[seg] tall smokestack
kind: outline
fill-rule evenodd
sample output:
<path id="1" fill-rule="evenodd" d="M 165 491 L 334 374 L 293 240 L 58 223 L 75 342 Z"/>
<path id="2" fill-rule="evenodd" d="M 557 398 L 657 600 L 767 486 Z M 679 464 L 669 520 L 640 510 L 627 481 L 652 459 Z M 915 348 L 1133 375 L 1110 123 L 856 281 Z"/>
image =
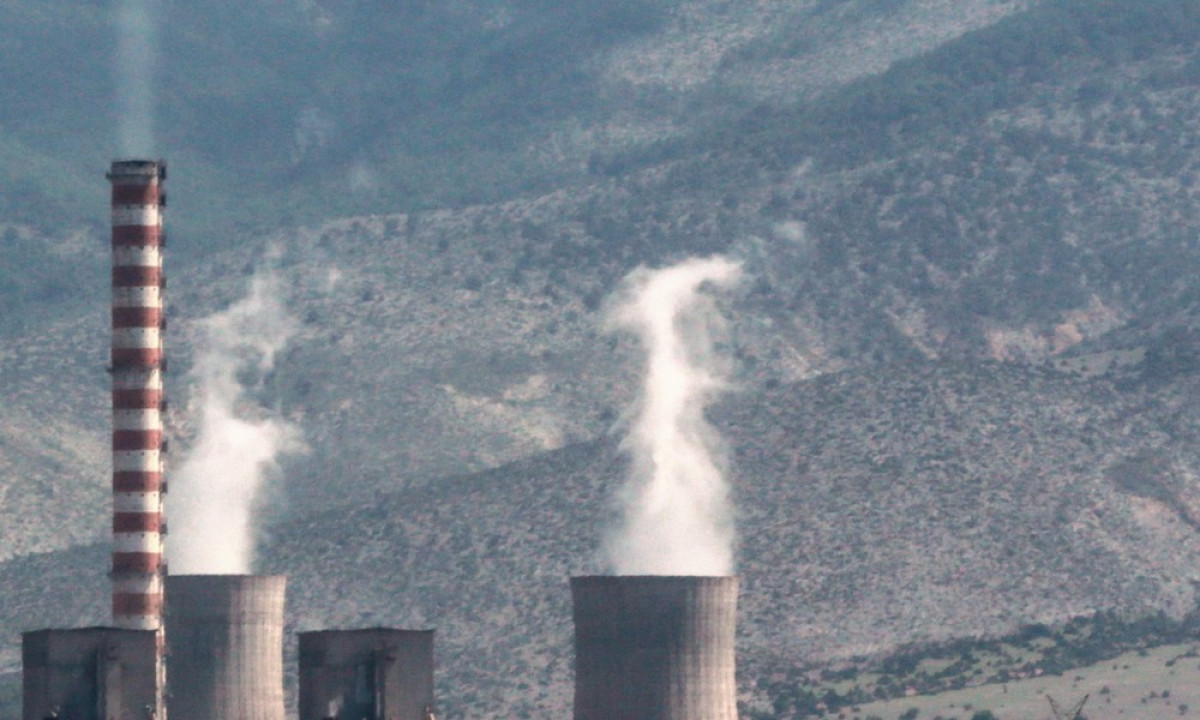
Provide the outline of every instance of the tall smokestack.
<path id="1" fill-rule="evenodd" d="M 163 423 L 163 343 L 162 207 L 166 203 L 162 185 L 166 178 L 166 162 L 159 160 L 114 160 L 107 177 L 111 183 L 112 247 L 112 343 L 111 350 L 112 398 L 113 501 L 112 610 L 114 626 L 125 629 L 158 631 L 157 656 L 160 696 L 157 708 L 162 709 L 161 690 L 164 684 L 162 622 L 165 567 L 163 563 Z"/>
<path id="2" fill-rule="evenodd" d="M 574 720 L 737 720 L 735 670 L 735 632 L 738 583 L 737 577 L 655 576 L 592 576 L 571 578 L 575 628 L 576 664 Z"/>
<path id="3" fill-rule="evenodd" d="M 284 720 L 283 677 L 283 638 L 286 577 L 279 576 L 212 575 L 171 576 L 166 583 L 171 600 L 167 620 L 168 653 L 171 663 L 168 692 L 171 720 Z"/>

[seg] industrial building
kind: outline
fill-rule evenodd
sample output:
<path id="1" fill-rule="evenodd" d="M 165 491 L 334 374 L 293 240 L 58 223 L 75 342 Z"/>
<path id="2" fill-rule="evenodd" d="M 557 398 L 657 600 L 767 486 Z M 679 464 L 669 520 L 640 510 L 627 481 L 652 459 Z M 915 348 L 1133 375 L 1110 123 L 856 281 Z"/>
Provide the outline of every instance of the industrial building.
<path id="1" fill-rule="evenodd" d="M 164 464 L 164 289 L 163 260 L 166 163 L 160 160 L 119 160 L 111 165 L 112 205 L 112 627 L 40 630 L 23 634 L 23 720 L 283 720 L 286 712 L 283 688 L 286 578 L 279 576 L 217 575 L 168 576 L 164 559 Z M 736 720 L 735 631 L 738 585 L 737 577 L 591 576 L 572 578 L 576 666 L 575 720 Z M 435 720 L 434 631 L 369 628 L 299 633 L 299 720 Z"/>
<path id="2" fill-rule="evenodd" d="M 343 631 L 320 631 L 299 633 L 299 720 L 326 720 L 330 718 L 387 718 L 391 720 L 430 720 L 434 706 L 434 633 L 430 631 L 407 631 L 384 628 Z"/>
<path id="3" fill-rule="evenodd" d="M 169 659 L 167 693 L 170 715 L 175 720 L 284 720 L 283 678 L 284 609 L 286 578 L 279 576 L 207 575 L 168 576 L 166 587 L 171 600 L 167 612 L 167 652 Z"/>
<path id="4" fill-rule="evenodd" d="M 144 718 L 156 709 L 160 694 L 156 682 L 158 671 L 157 633 L 152 630 L 131 630 L 108 627 L 95 627 L 67 630 L 42 630 L 24 633 L 22 637 L 23 695 L 22 720 L 40 720 L 50 717 L 102 720 L 110 718 Z"/>
<path id="5" fill-rule="evenodd" d="M 285 577 L 216 575 L 168 577 L 164 554 L 165 519 L 163 497 L 166 492 L 163 375 L 167 367 L 163 341 L 166 279 L 163 270 L 166 163 L 161 160 L 114 160 L 107 175 L 111 188 L 112 293 L 111 297 L 112 469 L 112 627 L 39 630 L 22 634 L 23 720 L 162 720 L 170 715 L 181 720 L 283 720 L 285 713 L 283 686 Z M 368 630 L 316 632 L 309 658 L 327 658 L 310 666 L 300 689 L 303 697 L 342 698 L 334 713 L 320 715 L 340 720 L 429 718 L 433 716 L 433 631 Z M 362 703 L 356 682 L 364 662 L 370 667 L 370 697 Z M 370 647 L 362 658 L 357 651 L 365 639 Z M 421 716 L 405 709 L 419 702 Z"/>

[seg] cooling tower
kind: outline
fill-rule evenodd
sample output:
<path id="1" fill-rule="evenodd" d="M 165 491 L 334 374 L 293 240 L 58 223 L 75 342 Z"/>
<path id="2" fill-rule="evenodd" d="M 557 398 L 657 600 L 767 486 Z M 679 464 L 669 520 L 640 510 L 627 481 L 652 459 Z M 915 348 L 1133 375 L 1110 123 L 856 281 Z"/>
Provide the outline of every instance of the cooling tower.
<path id="1" fill-rule="evenodd" d="M 375 628 L 368 629 L 315 631 L 299 634 L 299 720 L 360 720 L 365 717 L 382 720 L 430 720 L 434 709 L 434 632 Z"/>
<path id="2" fill-rule="evenodd" d="M 280 576 L 210 575 L 168 576 L 167 651 L 170 669 L 167 688 L 170 720 L 284 720 L 283 675 L 284 610 L 286 577 Z"/>
<path id="3" fill-rule="evenodd" d="M 735 633 L 738 578 L 732 577 L 630 576 L 593 576 L 571 578 L 575 629 L 576 667 L 574 720 L 736 720 Z"/>
<path id="4" fill-rule="evenodd" d="M 51 716 L 74 720 L 151 720 L 151 714 L 158 706 L 157 632 L 152 630 L 126 630 L 114 628 L 87 628 L 64 630 L 43 630 L 22 633 L 22 663 L 23 669 L 22 720 L 39 720 Z"/>

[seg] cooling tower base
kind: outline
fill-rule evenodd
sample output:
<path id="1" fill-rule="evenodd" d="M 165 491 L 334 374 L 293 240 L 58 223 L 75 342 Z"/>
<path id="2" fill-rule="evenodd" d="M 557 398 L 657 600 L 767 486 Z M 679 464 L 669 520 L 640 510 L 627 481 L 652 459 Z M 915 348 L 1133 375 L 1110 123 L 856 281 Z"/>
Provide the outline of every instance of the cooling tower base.
<path id="1" fill-rule="evenodd" d="M 286 577 L 281 576 L 197 575 L 193 576 L 168 576 L 167 648 L 170 667 L 168 678 L 168 707 L 170 720 L 284 720 L 283 676 L 283 638 Z"/>
<path id="2" fill-rule="evenodd" d="M 576 642 L 575 720 L 737 720 L 735 669 L 735 634 L 738 581 L 736 577 L 648 576 L 591 576 L 571 578 Z"/>

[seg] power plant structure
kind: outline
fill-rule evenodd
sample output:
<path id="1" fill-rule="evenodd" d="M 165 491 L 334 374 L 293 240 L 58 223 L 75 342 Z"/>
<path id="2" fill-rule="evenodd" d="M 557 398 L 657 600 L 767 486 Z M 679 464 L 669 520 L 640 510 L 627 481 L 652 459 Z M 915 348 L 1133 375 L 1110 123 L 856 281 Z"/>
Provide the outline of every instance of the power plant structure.
<path id="1" fill-rule="evenodd" d="M 112 206 L 112 616 L 113 627 L 39 630 L 22 634 L 23 720 L 254 720 L 283 720 L 286 713 L 284 694 L 285 577 L 240 575 L 168 576 L 164 555 L 164 392 L 163 209 L 166 166 L 163 160 L 118 160 L 111 164 Z M 738 583 L 737 577 L 667 576 L 587 576 L 570 578 L 575 632 L 575 720 L 736 720 L 735 641 Z M 306 632 L 299 635 L 299 720 L 435 720 L 434 631 L 367 628 Z"/>
<path id="2" fill-rule="evenodd" d="M 108 177 L 112 185 L 112 345 L 111 349 L 113 505 L 112 606 L 114 625 L 125 628 L 157 630 L 161 627 L 163 608 L 163 458 L 163 343 L 162 203 L 166 166 L 162 161 L 114 161 Z"/>
<path id="3" fill-rule="evenodd" d="M 166 163 L 161 160 L 114 161 L 107 176 L 111 184 L 112 297 L 111 301 L 112 455 L 112 618 L 115 628 L 156 631 L 157 700 L 155 704 L 156 714 L 162 715 L 162 691 L 165 685 L 162 624 L 165 570 L 163 540 L 165 529 L 162 495 L 165 488 L 163 480 L 163 372 L 165 362 L 162 337 L 164 323 L 162 291 L 164 287 L 162 209 L 165 204 Z"/>
<path id="4" fill-rule="evenodd" d="M 660 576 L 584 576 L 570 579 L 575 632 L 576 677 L 573 720 L 737 720 L 735 668 L 735 633 L 739 578 L 735 577 Z"/>
<path id="5" fill-rule="evenodd" d="M 429 720 L 434 714 L 434 631 L 408 631 L 383 628 L 339 631 L 333 630 L 299 633 L 299 720 L 355 720 L 359 718 L 385 718 L 389 720 Z"/>
<path id="6" fill-rule="evenodd" d="M 112 295 L 111 299 L 112 483 L 111 627 L 36 630 L 22 634 L 22 720 L 165 720 L 169 713 L 180 720 L 284 720 L 283 657 L 286 577 L 276 576 L 217 575 L 168 577 L 164 553 L 165 438 L 163 416 L 166 406 L 162 373 L 166 370 L 163 261 L 166 164 L 164 160 L 114 160 L 107 175 L 111 190 Z M 315 644 L 328 661 L 314 665 L 308 676 L 322 696 L 343 698 L 341 720 L 433 718 L 433 632 L 377 629 L 315 632 Z M 356 684 L 347 689 L 347 669 L 356 681 L 369 665 L 371 696 L 363 705 Z"/>
<path id="7" fill-rule="evenodd" d="M 112 293 L 111 297 L 112 485 L 111 627 L 34 631 L 22 635 L 23 685 L 23 717 L 29 720 L 58 716 L 94 720 L 165 717 L 164 555 L 163 470 L 163 370 L 163 249 L 162 209 L 165 205 L 166 162 L 159 160 L 121 160 L 112 162 L 107 177 L 111 185 Z"/>
<path id="8" fill-rule="evenodd" d="M 41 630 L 22 633 L 23 699 L 22 720 L 41 720 L 50 717 L 104 720 L 111 718 L 146 718 L 156 708 L 161 696 L 158 684 L 158 633 L 153 630 L 132 630 L 104 627 L 67 630 Z"/>
<path id="9" fill-rule="evenodd" d="M 168 703 L 172 720 L 284 720 L 283 678 L 284 612 L 286 577 L 280 576 L 213 575 L 168 576 L 167 648 L 171 671 L 168 677 Z"/>

